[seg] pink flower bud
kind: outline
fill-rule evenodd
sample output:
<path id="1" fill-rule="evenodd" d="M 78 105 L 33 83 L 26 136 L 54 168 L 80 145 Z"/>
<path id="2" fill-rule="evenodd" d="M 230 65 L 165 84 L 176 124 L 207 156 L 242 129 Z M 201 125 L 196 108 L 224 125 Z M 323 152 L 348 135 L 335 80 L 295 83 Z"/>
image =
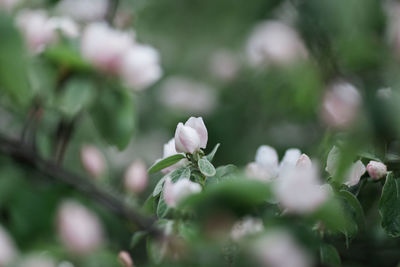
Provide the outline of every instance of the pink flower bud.
<path id="1" fill-rule="evenodd" d="M 58 231 L 62 242 L 70 252 L 77 254 L 87 254 L 92 252 L 102 244 L 103 240 L 103 230 L 100 222 L 96 215 L 77 202 L 70 201 L 63 202 L 58 211 Z"/>
<path id="2" fill-rule="evenodd" d="M 381 162 L 375 161 L 370 161 L 367 166 L 366 169 L 368 172 L 369 176 L 373 179 L 377 180 L 386 176 L 387 172 L 387 166 Z"/>
<path id="3" fill-rule="evenodd" d="M 83 166 L 88 172 L 90 174 L 95 177 L 99 177 L 104 173 L 106 166 L 105 160 L 101 152 L 94 146 L 89 145 L 85 145 L 81 150 L 81 161 Z"/>
<path id="4" fill-rule="evenodd" d="M 153 48 L 149 46 L 136 44 L 130 49 L 124 57 L 122 62 L 121 69 L 120 73 L 127 86 L 128 86 L 135 90 L 141 90 L 146 88 L 154 83 L 159 80 L 162 75 L 162 70 L 159 63 L 159 55 L 157 51 Z"/>
<path id="5" fill-rule="evenodd" d="M 13 241 L 8 234 L 5 229 L 1 226 L 0 227 L 0 266 L 5 266 L 12 262 L 16 257 L 17 255 L 17 250 Z"/>
<path id="6" fill-rule="evenodd" d="M 172 183 L 170 177 L 167 177 L 164 184 L 163 193 L 164 199 L 168 206 L 172 207 L 176 207 L 176 206 L 181 200 L 190 195 L 201 192 L 202 188 L 201 187 L 198 183 L 192 182 L 188 179 L 183 179 L 179 180 L 175 183 Z"/>
<path id="7" fill-rule="evenodd" d="M 133 261 L 129 253 L 125 251 L 121 251 L 118 256 L 118 258 L 121 263 L 124 267 L 133 267 L 134 265 Z"/>
<path id="8" fill-rule="evenodd" d="M 265 64 L 269 64 L 284 65 L 291 64 L 299 60 L 307 57 L 307 51 L 302 41 L 295 30 L 283 23 L 278 21 L 266 21 L 257 25 L 250 36 L 247 44 L 246 51 L 248 59 L 251 65 L 258 66 Z"/>
<path id="9" fill-rule="evenodd" d="M 132 34 L 118 31 L 111 28 L 106 23 L 92 23 L 86 27 L 83 33 L 81 43 L 81 50 L 84 57 L 98 68 L 103 71 L 115 74 L 119 72 L 124 58 L 133 45 L 134 40 Z"/>
<path id="10" fill-rule="evenodd" d="M 206 149 L 208 138 L 208 132 L 203 120 L 202 117 L 194 118 L 196 117 L 190 117 L 185 124 L 185 126 L 188 126 L 196 130 L 200 138 L 200 147 L 204 149 L 205 147 Z"/>
<path id="11" fill-rule="evenodd" d="M 201 117 L 197 118 L 191 117 L 185 124 L 181 123 L 178 124 L 175 134 L 175 139 L 176 151 L 185 153 L 189 153 L 193 154 L 193 153 L 201 148 L 205 148 L 207 144 L 208 138 L 208 133 L 202 118 Z"/>
<path id="12" fill-rule="evenodd" d="M 142 161 L 135 161 L 134 163 L 130 165 L 125 174 L 124 181 L 126 190 L 137 194 L 142 192 L 146 189 L 148 182 L 148 174 L 146 166 Z"/>
<path id="13" fill-rule="evenodd" d="M 346 82 L 336 82 L 329 88 L 324 97 L 322 111 L 322 117 L 325 122 L 330 126 L 340 128 L 346 127 L 350 126 L 356 117 L 361 103 L 361 97 L 357 89 L 352 85 Z"/>
<path id="14" fill-rule="evenodd" d="M 39 10 L 29 11 L 25 10 L 17 14 L 17 25 L 21 30 L 25 38 L 27 45 L 29 49 L 32 53 L 40 53 L 45 49 L 47 45 L 56 41 L 57 39 L 57 35 L 52 25 L 48 23 L 48 17 L 45 11 Z"/>

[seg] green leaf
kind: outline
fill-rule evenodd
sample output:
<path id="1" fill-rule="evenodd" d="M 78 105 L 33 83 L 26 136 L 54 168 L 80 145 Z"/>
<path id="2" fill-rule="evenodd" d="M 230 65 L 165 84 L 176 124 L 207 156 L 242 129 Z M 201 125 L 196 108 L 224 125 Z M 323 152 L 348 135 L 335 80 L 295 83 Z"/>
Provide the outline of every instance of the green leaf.
<path id="1" fill-rule="evenodd" d="M 156 210 L 157 216 L 159 218 L 165 218 L 169 211 L 169 208 L 166 203 L 164 198 L 163 193 L 161 193 L 157 208 L 157 212 Z"/>
<path id="2" fill-rule="evenodd" d="M 176 154 L 160 160 L 156 162 L 149 168 L 148 172 L 151 174 L 159 171 L 172 165 L 176 163 L 186 157 L 182 154 Z"/>
<path id="3" fill-rule="evenodd" d="M 271 196 L 271 190 L 269 185 L 258 181 L 236 177 L 238 178 L 224 180 L 219 183 L 212 184 L 204 189 L 202 193 L 189 196 L 184 201 L 180 202 L 181 208 L 187 208 L 197 212 L 210 214 L 220 209 L 225 210 L 231 210 L 240 214 L 244 214 L 250 209 L 262 204 L 267 197 Z"/>
<path id="4" fill-rule="evenodd" d="M 227 165 L 218 167 L 216 170 L 216 174 L 213 176 L 206 179 L 205 186 L 208 186 L 212 184 L 221 182 L 225 180 L 226 179 L 234 178 L 237 170 L 237 168 L 235 165 L 229 164 Z"/>
<path id="5" fill-rule="evenodd" d="M 70 68 L 76 70 L 85 71 L 89 71 L 93 68 L 89 63 L 82 58 L 80 53 L 78 49 L 71 44 L 65 43 L 54 45 L 45 50 L 45 54 L 46 58 L 64 67 Z"/>
<path id="6" fill-rule="evenodd" d="M 220 145 L 220 143 L 219 143 L 217 144 L 216 144 L 212 151 L 207 155 L 206 156 L 206 157 L 209 162 L 213 162 L 212 161 Z"/>
<path id="7" fill-rule="evenodd" d="M 162 191 L 163 187 L 163 185 L 167 176 L 167 175 L 163 177 L 157 182 L 157 183 L 153 191 L 152 196 L 155 197 L 159 195 Z"/>
<path id="8" fill-rule="evenodd" d="M 135 247 L 147 234 L 147 232 L 145 231 L 138 231 L 136 232 L 135 232 L 131 239 L 130 246 L 131 249 Z"/>
<path id="9" fill-rule="evenodd" d="M 345 204 L 345 209 L 346 209 L 350 216 L 352 216 L 357 223 L 358 227 L 358 230 L 361 230 L 365 228 L 365 220 L 363 208 L 357 198 L 350 192 L 346 190 L 340 190 L 338 194 L 340 196 L 344 199 L 346 206 Z"/>
<path id="10" fill-rule="evenodd" d="M 202 157 L 198 162 L 198 166 L 202 174 L 206 176 L 206 177 L 210 177 L 215 175 L 216 173 L 215 167 L 208 161 L 206 157 Z"/>
<path id="11" fill-rule="evenodd" d="M 336 196 L 328 200 L 311 215 L 315 220 L 323 222 L 326 227 L 331 230 L 336 231 L 340 231 L 346 233 L 354 231 L 355 226 L 357 231 L 357 224 L 351 220 L 349 223 L 348 216 L 346 216 L 343 206 L 341 202 Z"/>
<path id="12" fill-rule="evenodd" d="M 400 183 L 399 178 L 395 178 L 391 171 L 387 176 L 385 184 L 382 191 L 382 195 L 379 204 L 379 209 L 382 219 L 382 226 L 388 235 L 392 237 L 399 237 L 400 235 Z"/>
<path id="13" fill-rule="evenodd" d="M 327 244 L 322 244 L 320 248 L 320 253 L 321 263 L 325 266 L 341 266 L 341 260 L 339 255 L 335 247 L 331 245 Z"/>
<path id="14" fill-rule="evenodd" d="M 132 94 L 129 93 L 123 90 L 119 90 L 111 88 L 104 88 L 99 94 L 91 111 L 91 115 L 96 126 L 96 127 L 103 138 L 111 145 L 115 145 L 121 150 L 127 146 L 130 141 L 133 134 L 135 123 L 135 106 Z"/>
<path id="15" fill-rule="evenodd" d="M 93 100 L 95 95 L 95 89 L 93 84 L 91 80 L 79 78 L 74 78 L 69 80 L 66 84 L 57 100 L 57 107 L 61 110 L 63 114 L 70 118 L 74 116 L 81 111 L 84 107 L 89 107 Z"/>
<path id="16" fill-rule="evenodd" d="M 23 41 L 14 25 L 14 22 L 10 16 L 0 13 L 0 92 L 2 91 L 6 94 L 16 103 L 23 106 L 27 106 L 33 96 L 33 92 L 29 86 L 27 69 L 26 54 L 24 47 Z"/>

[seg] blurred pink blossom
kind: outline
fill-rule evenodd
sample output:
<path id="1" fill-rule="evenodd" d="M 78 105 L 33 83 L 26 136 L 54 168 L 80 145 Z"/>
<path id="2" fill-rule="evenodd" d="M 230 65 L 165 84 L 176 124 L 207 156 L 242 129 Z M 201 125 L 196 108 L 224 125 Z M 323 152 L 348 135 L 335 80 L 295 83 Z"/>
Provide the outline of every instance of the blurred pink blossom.
<path id="1" fill-rule="evenodd" d="M 330 86 L 326 92 L 323 100 L 322 113 L 322 118 L 327 125 L 338 128 L 344 128 L 349 127 L 356 117 L 358 113 L 361 103 L 361 95 L 355 87 L 349 83 L 345 82 L 336 82 Z"/>
<path id="2" fill-rule="evenodd" d="M 59 208 L 58 213 L 58 231 L 62 242 L 70 252 L 77 254 L 84 254 L 91 253 L 101 245 L 103 241 L 103 231 L 102 226 L 97 216 L 82 205 L 73 201 L 69 200 L 63 202 Z"/>
<path id="3" fill-rule="evenodd" d="M 81 161 L 83 166 L 89 174 L 90 174 L 95 177 L 100 177 L 105 171 L 106 167 L 106 163 L 103 155 L 100 150 L 96 147 L 91 145 L 84 145 L 81 150 Z"/>
<path id="4" fill-rule="evenodd" d="M 143 192 L 146 188 L 148 184 L 148 175 L 147 168 L 144 162 L 143 162 L 139 160 L 134 162 L 128 167 L 128 168 L 125 173 L 124 180 L 124 184 L 127 191 L 132 192 L 137 194 Z"/>
<path id="5" fill-rule="evenodd" d="M 279 21 L 265 21 L 260 23 L 255 26 L 247 42 L 246 51 L 249 63 L 254 66 L 258 66 L 267 64 L 268 65 L 272 64 L 283 65 L 291 64 L 299 60 L 307 57 L 307 51 L 302 41 L 295 30 L 289 26 Z"/>
<path id="6" fill-rule="evenodd" d="M 176 207 L 176 206 L 181 200 L 190 195 L 195 194 L 201 192 L 202 188 L 201 187 L 198 183 L 193 182 L 188 179 L 181 179 L 174 183 L 171 181 L 170 177 L 166 177 L 168 178 L 165 180 L 163 192 L 164 199 L 168 206 L 172 207 Z"/>

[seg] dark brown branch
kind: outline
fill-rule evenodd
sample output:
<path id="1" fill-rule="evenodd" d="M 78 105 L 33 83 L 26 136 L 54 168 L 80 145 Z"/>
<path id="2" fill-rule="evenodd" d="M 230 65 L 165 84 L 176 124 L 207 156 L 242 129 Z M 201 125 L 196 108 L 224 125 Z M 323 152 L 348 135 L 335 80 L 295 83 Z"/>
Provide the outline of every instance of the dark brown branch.
<path id="1" fill-rule="evenodd" d="M 7 155 L 18 161 L 28 165 L 34 168 L 44 175 L 57 180 L 61 182 L 72 186 L 87 195 L 118 215 L 123 217 L 137 225 L 142 230 L 157 236 L 162 236 L 161 232 L 154 226 L 155 219 L 141 215 L 124 204 L 124 203 L 120 198 L 89 180 L 65 169 L 56 164 L 55 162 L 44 159 L 28 146 L 20 141 L 8 138 L 0 134 L 0 153 Z"/>

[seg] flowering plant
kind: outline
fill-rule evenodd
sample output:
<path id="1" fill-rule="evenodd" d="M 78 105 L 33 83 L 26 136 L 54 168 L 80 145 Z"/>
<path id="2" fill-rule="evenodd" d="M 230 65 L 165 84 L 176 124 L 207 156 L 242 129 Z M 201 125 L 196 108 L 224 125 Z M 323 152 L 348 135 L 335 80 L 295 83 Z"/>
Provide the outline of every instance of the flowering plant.
<path id="1" fill-rule="evenodd" d="M 395 0 L 317 0 L 275 1 L 253 0 L 245 4 L 227 0 L 189 2 L 185 0 L 0 0 L 0 267 L 229 266 L 307 267 L 312 266 L 393 266 L 399 265 L 400 209 L 399 179 L 400 153 L 399 103 L 400 5 Z"/>

